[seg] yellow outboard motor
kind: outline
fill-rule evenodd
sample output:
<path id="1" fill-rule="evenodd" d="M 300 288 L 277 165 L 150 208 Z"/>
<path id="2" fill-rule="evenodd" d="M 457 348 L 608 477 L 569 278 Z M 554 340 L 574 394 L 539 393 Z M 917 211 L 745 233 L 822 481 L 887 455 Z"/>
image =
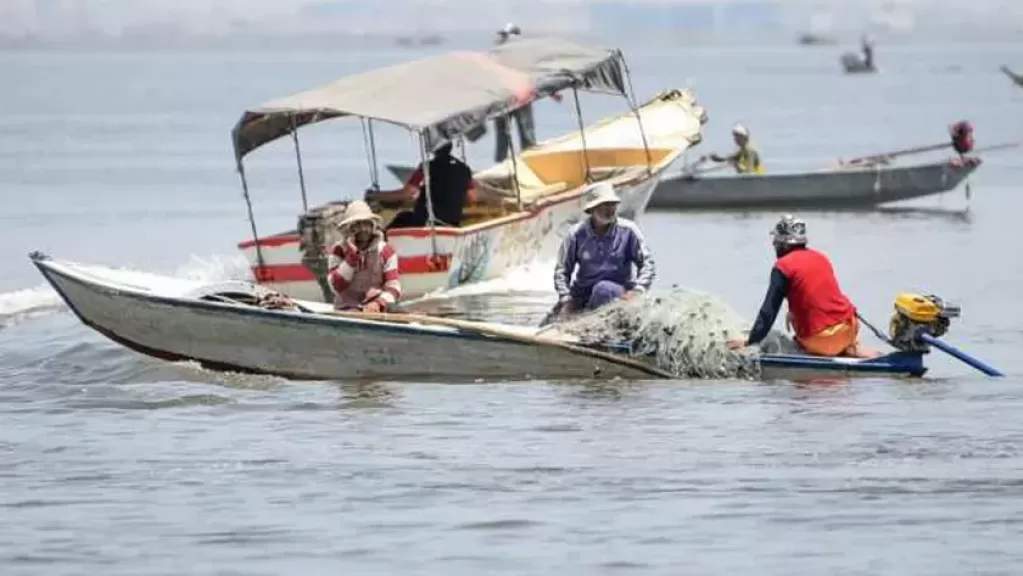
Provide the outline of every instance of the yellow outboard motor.
<path id="1" fill-rule="evenodd" d="M 897 296 L 894 302 L 894 312 L 889 323 L 889 336 L 891 344 L 897 349 L 905 351 L 929 351 L 929 338 L 923 339 L 921 334 L 926 334 L 933 338 L 938 338 L 947 333 L 951 319 L 960 317 L 962 311 L 958 305 L 947 303 L 938 296 L 909 293 L 902 293 Z"/>
<path id="2" fill-rule="evenodd" d="M 894 303 L 894 312 L 889 325 L 889 344 L 902 352 L 925 353 L 929 352 L 932 346 L 990 376 L 1004 376 L 999 370 L 939 339 L 948 331 L 951 319 L 960 317 L 962 311 L 958 305 L 948 303 L 934 295 L 925 295 L 913 293 L 902 293 L 897 296 Z M 877 336 L 882 336 L 876 329 Z"/>

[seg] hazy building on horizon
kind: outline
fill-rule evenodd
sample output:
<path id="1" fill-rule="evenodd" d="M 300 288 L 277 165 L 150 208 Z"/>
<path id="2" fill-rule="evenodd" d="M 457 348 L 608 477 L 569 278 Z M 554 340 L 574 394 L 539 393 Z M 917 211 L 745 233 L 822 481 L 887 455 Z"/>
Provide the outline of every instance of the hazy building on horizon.
<path id="1" fill-rule="evenodd" d="M 954 39 L 960 37 L 1006 38 L 1023 33 L 1023 0 L 869 0 L 371 0 L 81 0 L 0 0 L 0 38 L 14 39 L 61 40 L 85 37 L 111 38 L 149 36 L 201 37 L 341 35 L 490 34 L 506 22 L 513 22 L 534 33 L 565 33 L 672 42 L 705 41 L 732 41 L 745 38 L 791 38 L 800 33 L 809 32 L 839 35 L 851 40 L 866 31 L 878 35 L 925 36 Z"/>

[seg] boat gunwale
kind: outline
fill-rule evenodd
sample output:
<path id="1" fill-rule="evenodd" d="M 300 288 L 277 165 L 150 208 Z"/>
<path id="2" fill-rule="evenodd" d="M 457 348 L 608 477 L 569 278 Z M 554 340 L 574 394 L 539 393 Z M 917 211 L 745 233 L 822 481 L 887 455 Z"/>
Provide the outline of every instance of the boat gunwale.
<path id="1" fill-rule="evenodd" d="M 859 166 L 823 168 L 802 172 L 771 172 L 762 174 L 734 173 L 710 176 L 690 176 L 683 173 L 669 177 L 665 181 L 688 181 L 692 182 L 733 180 L 738 181 L 790 178 L 809 178 L 840 176 L 848 174 L 909 172 L 913 171 L 946 167 L 957 174 L 961 173 L 968 175 L 980 167 L 981 162 L 966 164 L 955 164 L 947 159 L 945 160 L 898 166 Z"/>
<path id="2" fill-rule="evenodd" d="M 119 334 L 115 328 L 100 325 L 86 316 L 60 286 L 55 276 L 91 291 L 142 302 L 148 302 L 171 307 L 185 307 L 207 313 L 225 313 L 282 323 L 310 324 L 338 328 L 352 327 L 361 330 L 477 341 L 500 341 L 503 345 L 526 346 L 545 345 L 541 342 L 533 344 L 509 338 L 461 331 L 454 327 L 419 324 L 390 323 L 382 320 L 336 317 L 316 312 L 299 312 L 276 310 L 146 292 L 144 288 L 118 284 L 111 280 L 93 276 L 76 269 L 73 263 L 54 260 L 47 256 L 34 254 L 29 257 L 51 286 L 80 321 L 113 341 L 137 352 L 166 360 L 189 360 L 220 370 L 271 375 L 300 380 L 319 380 L 330 379 L 278 371 L 248 368 L 215 360 L 208 360 L 150 347 L 133 341 Z M 842 372 L 846 378 L 864 374 L 897 377 L 921 377 L 929 370 L 923 363 L 923 353 L 895 351 L 873 359 L 839 359 L 793 354 L 762 354 L 757 359 L 762 368 L 807 372 L 806 377 L 816 377 L 813 371 Z M 906 359 L 919 358 L 919 367 L 881 361 L 901 358 Z M 666 379 L 660 375 L 648 373 L 649 378 Z M 594 355 L 593 360 L 612 361 Z M 624 354 L 623 360 L 636 360 Z M 639 368 L 632 366 L 639 373 Z"/>
<path id="3" fill-rule="evenodd" d="M 56 261 L 44 255 L 32 255 L 32 260 L 48 282 L 77 317 L 86 325 L 110 337 L 108 333 L 117 334 L 113 328 L 102 326 L 86 318 L 50 275 L 53 274 L 92 291 L 143 302 L 151 302 L 173 308 L 189 308 L 207 312 L 236 313 L 240 315 L 279 322 L 317 325 L 335 328 L 352 328 L 379 332 L 447 338 L 463 341 L 498 342 L 505 346 L 558 348 L 568 353 L 630 369 L 649 377 L 664 379 L 655 366 L 647 366 L 633 358 L 624 355 L 618 359 L 608 358 L 603 352 L 567 342 L 537 340 L 529 342 L 505 336 L 460 330 L 456 327 L 438 325 L 391 322 L 380 320 L 334 316 L 317 312 L 297 312 L 281 310 L 270 310 L 257 307 L 202 300 L 183 296 L 170 296 L 146 292 L 142 289 L 128 285 L 120 286 L 109 280 L 95 277 L 73 270 L 75 264 Z M 197 361 L 215 363 L 219 361 L 191 358 Z M 490 325 L 478 322 L 480 328 L 486 330 Z M 126 338 L 119 336 L 113 339 L 120 343 Z M 283 374 L 274 371 L 260 373 Z"/>
<path id="4" fill-rule="evenodd" d="M 863 359 L 859 358 L 831 357 L 779 353 L 761 355 L 758 360 L 762 366 L 767 365 L 770 369 L 787 370 L 802 370 L 811 371 L 823 369 L 839 372 L 862 374 L 876 374 L 897 376 L 922 377 L 929 369 L 923 364 L 924 353 L 895 350 L 878 357 Z"/>
<path id="5" fill-rule="evenodd" d="M 138 301 L 147 301 L 162 305 L 199 309 L 205 312 L 229 312 L 247 316 L 329 326 L 356 326 L 360 329 L 365 329 L 406 334 L 418 334 L 476 340 L 491 340 L 495 337 L 463 332 L 451 327 L 394 323 L 377 320 L 348 318 L 313 312 L 299 312 L 276 310 L 177 296 L 146 292 L 128 285 L 117 285 L 108 280 L 82 277 L 86 275 L 66 270 L 67 263 L 45 259 L 33 261 L 48 282 L 79 319 L 92 326 L 50 275 L 50 273 L 94 291 L 100 291 L 112 295 Z M 509 343 L 522 344 L 509 339 Z"/>

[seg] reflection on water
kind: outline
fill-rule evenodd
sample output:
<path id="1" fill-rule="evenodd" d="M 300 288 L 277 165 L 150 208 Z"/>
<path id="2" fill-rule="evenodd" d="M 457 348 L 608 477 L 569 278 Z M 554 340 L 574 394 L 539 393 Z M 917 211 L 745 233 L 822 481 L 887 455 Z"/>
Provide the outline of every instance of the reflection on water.
<path id="1" fill-rule="evenodd" d="M 394 400 L 400 397 L 393 386 L 382 382 L 368 380 L 366 381 L 356 381 L 337 384 L 337 388 L 340 394 L 340 408 L 389 408 L 394 407 Z"/>

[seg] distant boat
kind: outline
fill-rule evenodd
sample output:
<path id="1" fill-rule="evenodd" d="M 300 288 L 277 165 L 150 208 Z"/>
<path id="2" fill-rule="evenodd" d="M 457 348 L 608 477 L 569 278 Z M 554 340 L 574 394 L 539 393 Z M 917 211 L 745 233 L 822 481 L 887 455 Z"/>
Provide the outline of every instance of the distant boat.
<path id="1" fill-rule="evenodd" d="M 868 65 L 863 55 L 855 52 L 845 52 L 840 59 L 841 63 L 846 73 L 875 73 L 879 71 L 877 67 L 872 64 Z"/>
<path id="2" fill-rule="evenodd" d="M 1007 76 L 1018 86 L 1023 87 L 1023 74 L 1016 73 L 1006 66 L 1004 65 L 999 69 Z"/>
<path id="3" fill-rule="evenodd" d="M 812 33 L 804 33 L 798 36 L 797 41 L 800 45 L 805 45 L 809 46 L 816 45 L 833 45 L 838 42 L 833 38 Z"/>
<path id="4" fill-rule="evenodd" d="M 396 38 L 396 43 L 402 46 L 408 47 L 417 46 L 438 46 L 445 43 L 445 38 L 439 35 L 431 34 L 432 35 L 418 36 L 404 36 Z"/>
<path id="5" fill-rule="evenodd" d="M 738 174 L 723 176 L 705 177 L 680 175 L 662 179 L 648 205 L 649 210 L 720 209 L 773 209 L 790 208 L 843 209 L 863 209 L 950 191 L 964 181 L 981 163 L 980 158 L 970 158 L 968 162 L 945 160 L 901 167 L 879 165 L 820 170 L 814 172 L 779 174 Z"/>

